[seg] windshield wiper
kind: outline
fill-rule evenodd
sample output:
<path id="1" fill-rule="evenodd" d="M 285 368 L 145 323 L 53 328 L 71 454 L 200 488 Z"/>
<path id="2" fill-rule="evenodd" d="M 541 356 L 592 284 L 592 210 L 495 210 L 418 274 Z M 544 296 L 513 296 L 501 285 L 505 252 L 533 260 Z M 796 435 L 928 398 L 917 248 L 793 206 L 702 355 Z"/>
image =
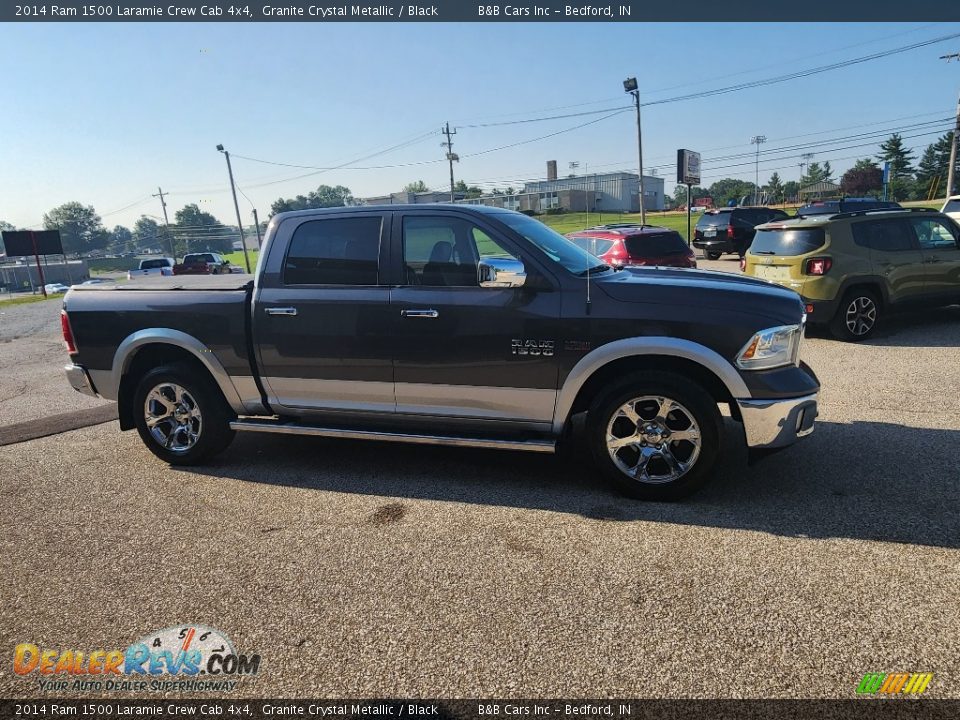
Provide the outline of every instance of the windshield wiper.
<path id="1" fill-rule="evenodd" d="M 753 250 L 754 254 L 769 255 L 776 255 L 776 251 L 761 251 Z"/>
<path id="2" fill-rule="evenodd" d="M 579 277 L 585 277 L 589 274 L 593 274 L 600 273 L 612 269 L 609 265 L 605 264 L 599 264 L 599 265 L 591 267 L 582 271 L 576 274 Z"/>

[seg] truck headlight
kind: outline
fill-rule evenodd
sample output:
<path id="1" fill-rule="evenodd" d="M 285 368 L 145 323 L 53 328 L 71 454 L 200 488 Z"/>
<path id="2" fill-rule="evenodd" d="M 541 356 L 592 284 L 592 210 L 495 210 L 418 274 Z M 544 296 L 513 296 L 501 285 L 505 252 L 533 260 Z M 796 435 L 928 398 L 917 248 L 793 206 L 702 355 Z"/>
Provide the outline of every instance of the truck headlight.
<path id="1" fill-rule="evenodd" d="M 736 363 L 739 368 L 746 370 L 757 370 L 774 368 L 796 363 L 799 355 L 799 348 L 803 333 L 802 324 L 770 328 L 757 332 L 742 349 L 737 357 Z"/>

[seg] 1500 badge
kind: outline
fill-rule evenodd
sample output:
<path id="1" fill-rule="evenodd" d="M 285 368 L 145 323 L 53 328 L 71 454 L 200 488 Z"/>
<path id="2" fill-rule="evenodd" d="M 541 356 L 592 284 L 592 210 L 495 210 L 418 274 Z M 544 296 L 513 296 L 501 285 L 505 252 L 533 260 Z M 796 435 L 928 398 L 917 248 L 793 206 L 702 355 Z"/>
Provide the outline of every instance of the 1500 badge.
<path id="1" fill-rule="evenodd" d="M 546 340 L 535 340 L 511 339 L 511 354 L 519 356 L 554 356 L 554 341 Z"/>

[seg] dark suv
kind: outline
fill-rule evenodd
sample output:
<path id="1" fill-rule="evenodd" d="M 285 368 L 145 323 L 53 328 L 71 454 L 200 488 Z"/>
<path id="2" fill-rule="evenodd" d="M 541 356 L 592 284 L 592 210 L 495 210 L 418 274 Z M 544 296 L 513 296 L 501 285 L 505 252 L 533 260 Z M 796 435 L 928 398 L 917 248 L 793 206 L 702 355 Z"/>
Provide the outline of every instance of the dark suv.
<path id="1" fill-rule="evenodd" d="M 599 226 L 566 235 L 577 245 L 613 267 L 634 266 L 655 266 L 693 268 L 697 267 L 695 255 L 678 232 L 665 227 L 624 223 Z"/>
<path id="2" fill-rule="evenodd" d="M 707 258 L 711 260 L 719 259 L 723 253 L 737 254 L 742 258 L 754 238 L 756 226 L 764 223 L 789 217 L 787 213 L 782 210 L 764 207 L 734 207 L 710 210 L 706 211 L 697 223 L 694 233 L 693 246 L 702 250 Z"/>

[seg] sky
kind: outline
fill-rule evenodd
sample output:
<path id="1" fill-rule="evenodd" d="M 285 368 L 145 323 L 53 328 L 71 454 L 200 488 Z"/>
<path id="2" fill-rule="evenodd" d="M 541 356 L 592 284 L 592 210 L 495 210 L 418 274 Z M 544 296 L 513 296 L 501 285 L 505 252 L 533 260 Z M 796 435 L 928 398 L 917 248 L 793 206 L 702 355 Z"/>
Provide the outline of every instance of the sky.
<path id="1" fill-rule="evenodd" d="M 386 194 L 418 179 L 439 190 L 450 187 L 440 128 L 448 121 L 455 129 L 456 177 L 485 188 L 521 187 L 523 180 L 545 177 L 547 160 L 556 160 L 562 175 L 575 160 L 583 171 L 637 170 L 636 126 L 633 111 L 483 127 L 477 125 L 630 107 L 622 79 L 636 75 L 644 103 L 821 66 L 960 32 L 959 24 L 548 23 L 336 24 L 265 23 L 9 24 L 0 26 L 0 62 L 4 112 L 0 116 L 0 218 L 19 227 L 41 227 L 44 212 L 69 200 L 93 205 L 108 227 L 162 214 L 157 187 L 168 193 L 169 214 L 193 202 L 225 223 L 236 223 L 225 162 L 214 146 L 222 143 L 231 153 L 243 221 L 249 224 L 253 207 L 266 219 L 274 199 L 307 193 L 321 184 L 348 186 L 356 197 Z M 753 158 L 718 159 L 752 151 L 751 136 L 766 135 L 759 171 L 762 184 L 775 169 L 784 180 L 798 179 L 801 152 L 815 152 L 814 161 L 830 161 L 837 177 L 858 158 L 876 155 L 875 139 L 848 136 L 901 129 L 917 152 L 950 128 L 960 86 L 960 62 L 946 63 L 939 56 L 960 51 L 960 37 L 946 42 L 788 82 L 711 97 L 649 105 L 643 108 L 644 165 L 666 178 L 667 193 L 673 190 L 677 148 L 701 151 L 704 186 L 722 177 L 754 178 Z M 267 164 L 243 158 L 320 168 L 345 167 L 322 171 Z M 811 142 L 823 143 L 814 148 L 775 150 Z"/>

